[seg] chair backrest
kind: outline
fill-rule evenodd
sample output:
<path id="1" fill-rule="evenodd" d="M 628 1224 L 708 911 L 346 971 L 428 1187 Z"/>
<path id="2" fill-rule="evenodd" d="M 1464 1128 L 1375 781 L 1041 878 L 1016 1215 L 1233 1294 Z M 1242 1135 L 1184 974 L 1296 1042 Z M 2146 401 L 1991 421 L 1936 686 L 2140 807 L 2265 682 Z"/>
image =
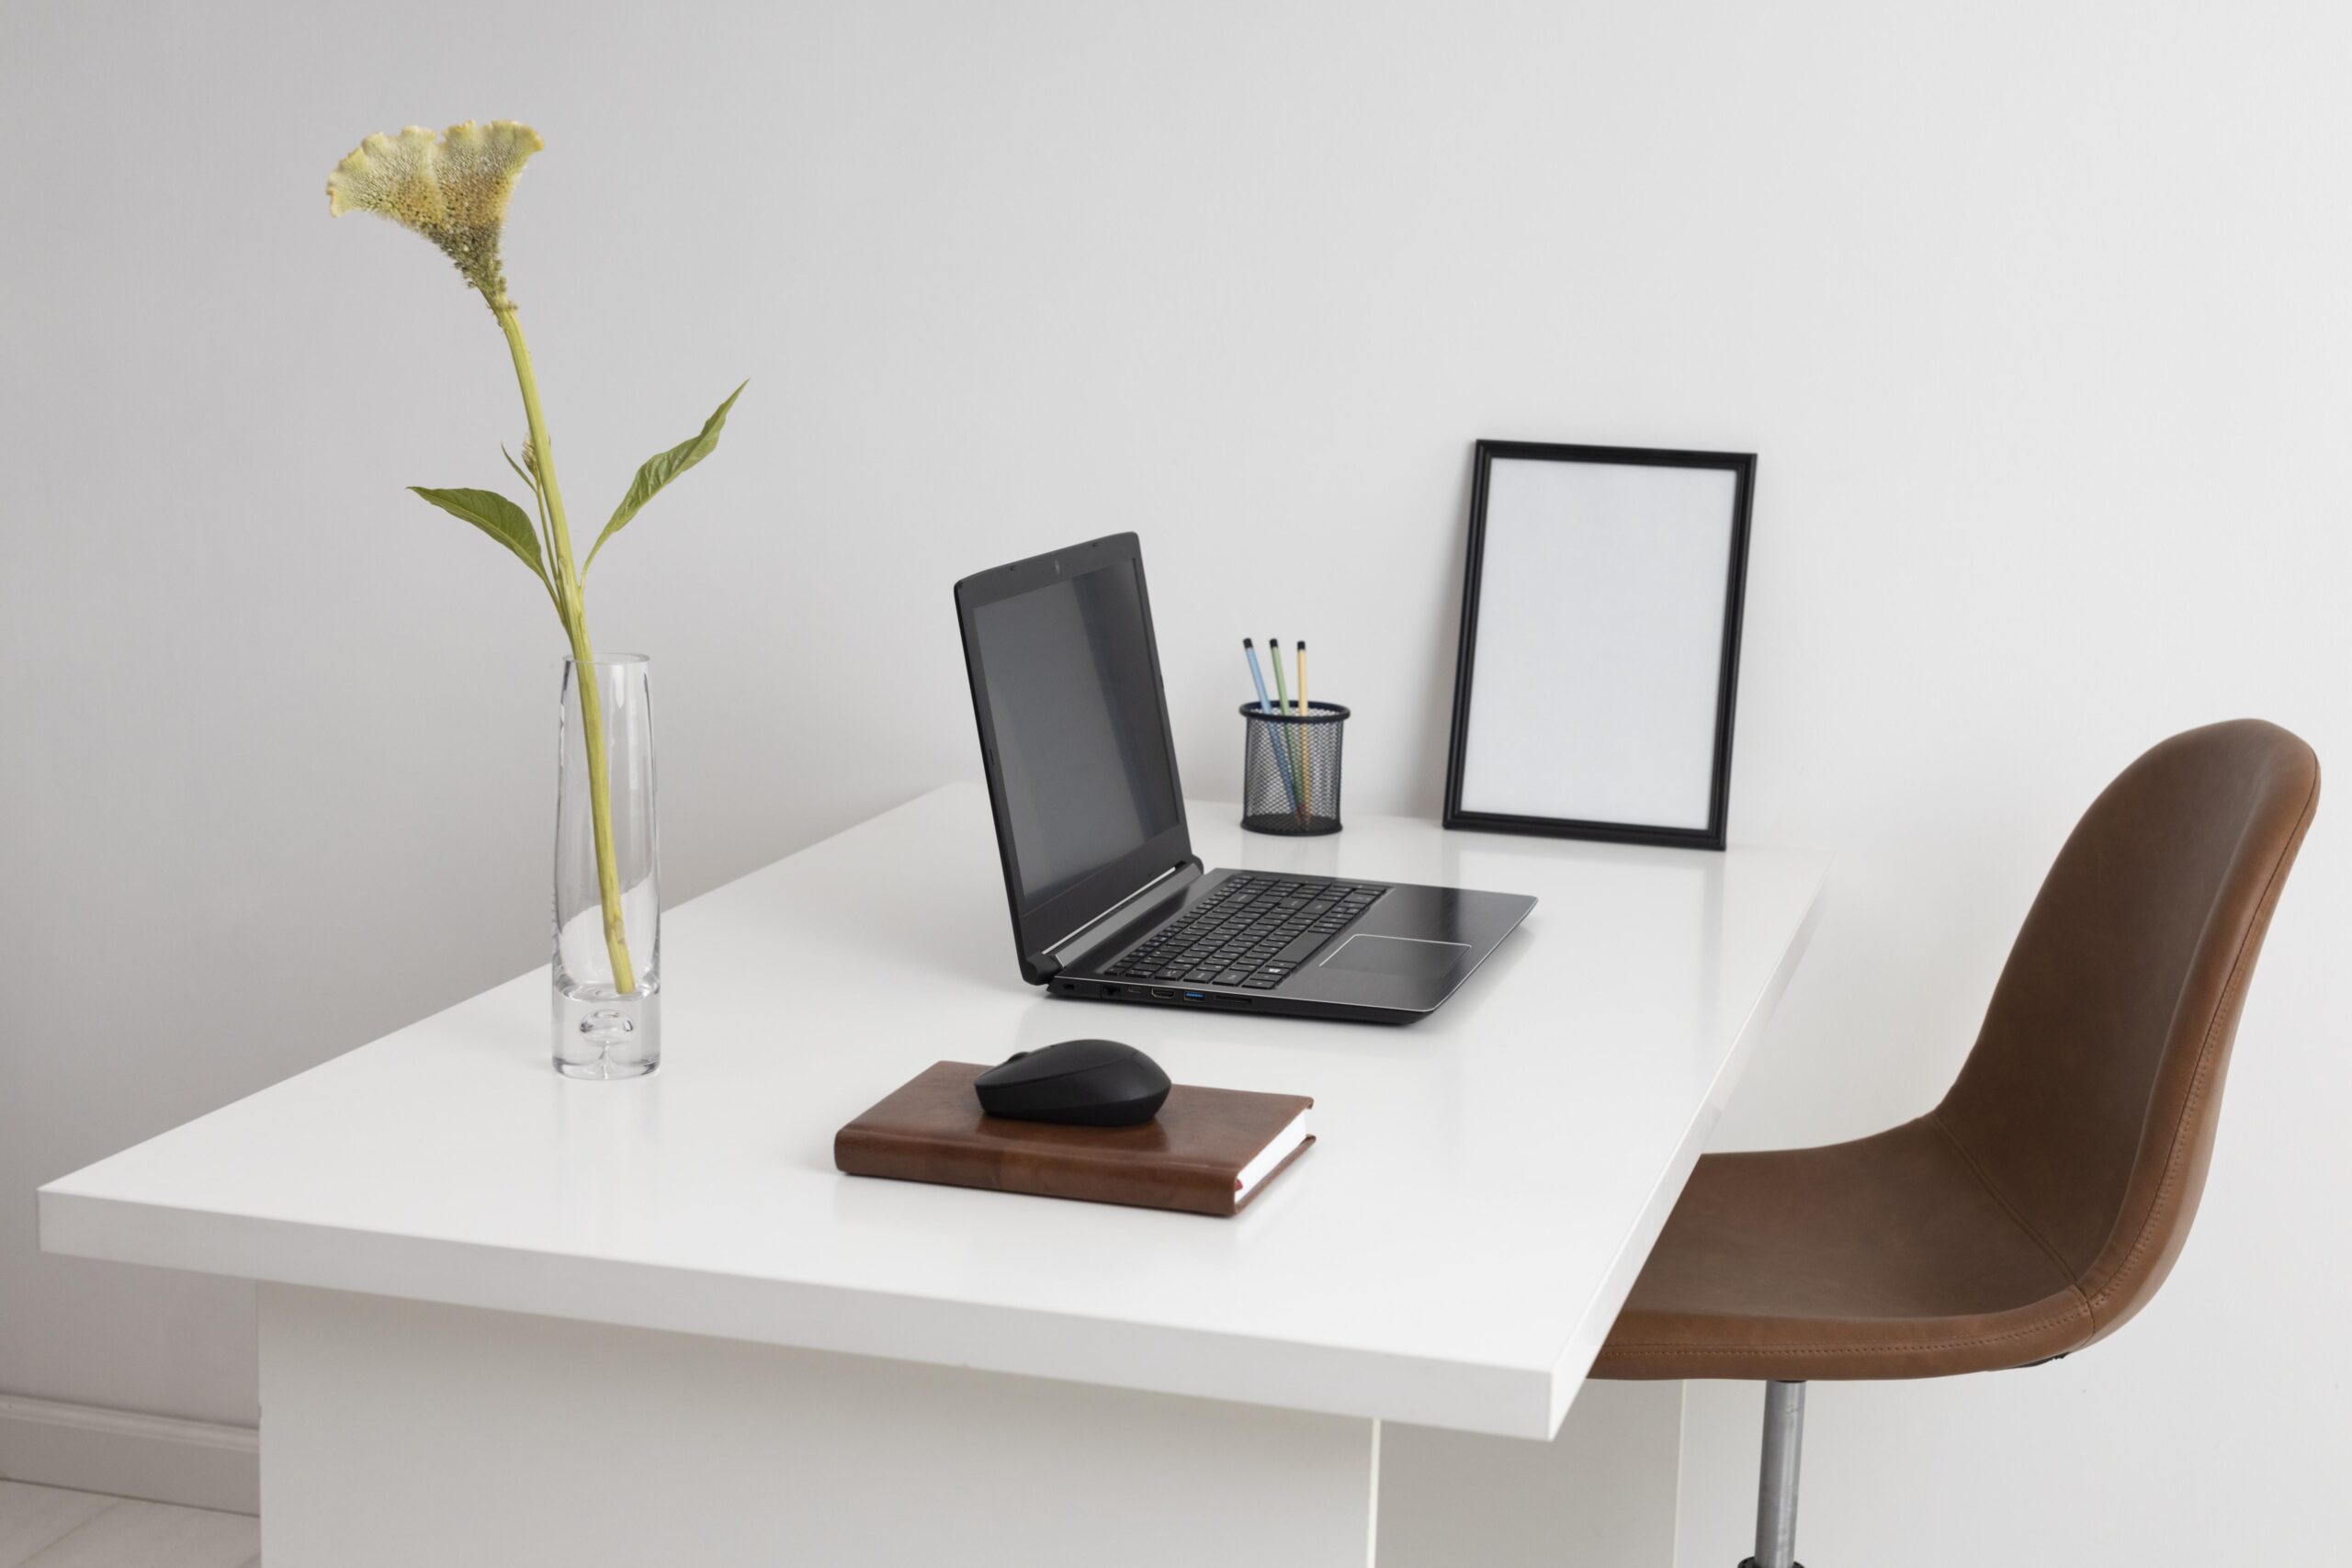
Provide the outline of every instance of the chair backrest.
<path id="1" fill-rule="evenodd" d="M 2061 851 L 2016 940 L 1973 1052 L 1935 1116 L 1995 1191 L 2072 1276 L 2090 1304 L 2097 1338 L 2132 1316 L 2162 1282 L 2184 1242 L 2204 1185 L 2231 1043 L 2263 935 L 2317 802 L 2320 767 L 2311 749 L 2292 733 L 2261 721 L 2241 720 L 2194 729 L 2160 743 L 2130 766 L 2091 806 Z"/>

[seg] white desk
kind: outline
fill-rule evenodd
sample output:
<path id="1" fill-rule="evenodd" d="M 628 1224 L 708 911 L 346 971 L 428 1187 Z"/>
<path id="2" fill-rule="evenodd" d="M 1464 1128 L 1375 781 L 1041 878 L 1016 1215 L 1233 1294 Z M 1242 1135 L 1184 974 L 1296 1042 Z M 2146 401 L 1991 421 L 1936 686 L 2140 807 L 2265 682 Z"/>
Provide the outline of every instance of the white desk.
<path id="1" fill-rule="evenodd" d="M 575 1083 L 548 1068 L 547 976 L 533 973 L 41 1190 L 45 1249 L 262 1280 L 263 1525 L 270 1565 L 910 1562 L 1365 1564 L 1374 1547 L 1383 1422 L 1535 1440 L 1553 1436 L 1803 948 L 1826 871 L 1820 856 L 1739 848 L 1721 855 L 1446 832 L 1422 820 L 1357 818 L 1338 837 L 1292 841 L 1240 833 L 1229 806 L 1192 805 L 1195 849 L 1206 863 L 1524 891 L 1541 901 L 1523 927 L 1436 1016 L 1406 1029 L 1053 1000 L 1018 980 L 983 792 L 948 786 L 670 912 L 664 925 L 664 1066 L 639 1083 Z M 1320 1144 L 1231 1222 L 840 1176 L 829 1155 L 835 1128 L 934 1059 L 985 1060 L 1085 1033 L 1133 1041 L 1182 1081 L 1314 1095 Z M 1042 1483 L 1052 1504 L 1010 1511 Z"/>

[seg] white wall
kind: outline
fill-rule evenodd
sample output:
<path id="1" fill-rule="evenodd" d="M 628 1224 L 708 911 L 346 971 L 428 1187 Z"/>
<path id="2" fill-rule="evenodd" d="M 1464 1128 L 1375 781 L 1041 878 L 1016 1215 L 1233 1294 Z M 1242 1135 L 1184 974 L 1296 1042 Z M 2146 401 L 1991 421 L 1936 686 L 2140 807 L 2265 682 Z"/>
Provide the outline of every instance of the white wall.
<path id="1" fill-rule="evenodd" d="M 1436 809 L 1470 442 L 1480 435 L 1752 449 L 1761 454 L 1733 832 L 1839 850 L 1835 905 L 1733 1120 L 1741 1143 L 1844 1136 L 1916 1112 L 1948 1081 L 2043 863 L 2095 788 L 2148 741 L 2198 721 L 2254 712 L 2349 756 L 2346 435 L 2352 424 L 2344 8 L 2310 5 L 1040 5 L 148 6 L 10 3 L 0 13 L 0 1392 L 230 1421 L 253 1417 L 251 1293 L 235 1285 L 36 1256 L 31 1187 L 524 969 L 543 953 L 556 633 L 513 563 L 400 487 L 509 482 L 494 448 L 521 427 L 492 321 L 424 244 L 371 220 L 327 220 L 323 175 L 368 130 L 473 117 L 526 118 L 551 144 L 524 178 L 507 243 L 576 512 L 590 515 L 748 373 L 724 450 L 650 511 L 597 570 L 600 641 L 656 655 L 670 889 L 685 897 L 972 765 L 946 587 L 962 571 L 1101 531 L 1144 534 L 1189 784 L 1234 793 L 1239 635 L 1312 637 L 1320 692 L 1357 705 L 1347 783 L 1356 809 Z M 2052 1369 L 1937 1386 L 1818 1390 L 1804 1526 L 1815 1562 L 2260 1561 L 2338 1540 L 2330 1497 L 2347 1443 L 2345 1249 L 2352 853 L 2324 810 L 2252 998 L 2203 1222 L 2166 1294 L 2117 1341 Z M 1747 1392 L 1693 1386 L 1687 1562 L 1726 1564 L 1744 1551 L 1754 1442 Z"/>

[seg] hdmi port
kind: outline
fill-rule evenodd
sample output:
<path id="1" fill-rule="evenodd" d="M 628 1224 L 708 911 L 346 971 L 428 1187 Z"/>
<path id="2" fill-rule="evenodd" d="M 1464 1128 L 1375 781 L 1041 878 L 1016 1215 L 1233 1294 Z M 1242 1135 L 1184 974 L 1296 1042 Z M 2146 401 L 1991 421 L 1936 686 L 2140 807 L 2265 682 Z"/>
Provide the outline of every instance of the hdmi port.
<path id="1" fill-rule="evenodd" d="M 1173 999 L 1177 993 L 1172 989 L 1154 987 L 1149 994 L 1154 998 L 1160 999 Z"/>

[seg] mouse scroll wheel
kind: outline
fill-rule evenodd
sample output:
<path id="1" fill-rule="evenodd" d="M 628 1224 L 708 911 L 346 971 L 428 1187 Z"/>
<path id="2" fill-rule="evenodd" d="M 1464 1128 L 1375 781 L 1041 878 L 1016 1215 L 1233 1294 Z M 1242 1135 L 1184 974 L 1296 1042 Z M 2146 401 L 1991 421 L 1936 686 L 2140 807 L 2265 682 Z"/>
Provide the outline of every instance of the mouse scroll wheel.
<path id="1" fill-rule="evenodd" d="M 1015 1062 L 1024 1059 L 1033 1053 L 1029 1051 L 1020 1051 L 1006 1059 L 1008 1065 L 1012 1062 Z"/>

